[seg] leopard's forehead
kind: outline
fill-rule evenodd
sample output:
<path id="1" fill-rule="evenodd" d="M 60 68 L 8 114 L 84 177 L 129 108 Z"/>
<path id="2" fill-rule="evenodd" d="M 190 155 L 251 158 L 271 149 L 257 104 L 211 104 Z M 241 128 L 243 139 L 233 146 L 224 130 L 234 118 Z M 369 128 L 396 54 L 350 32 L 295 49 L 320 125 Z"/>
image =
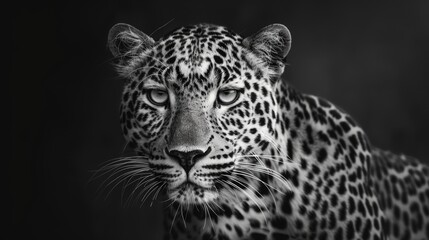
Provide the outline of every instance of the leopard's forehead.
<path id="1" fill-rule="evenodd" d="M 209 24 L 200 24 L 196 25 L 192 25 L 179 28 L 175 30 L 169 34 L 165 36 L 160 40 L 160 44 L 164 44 L 169 43 L 172 41 L 180 42 L 180 44 L 187 45 L 191 44 L 192 45 L 197 46 L 202 49 L 205 47 L 212 48 L 211 44 L 239 45 L 241 44 L 242 38 L 237 34 L 231 31 L 225 27 Z"/>
<path id="2" fill-rule="evenodd" d="M 230 31 L 226 27 L 204 24 L 200 24 L 179 28 L 158 41 L 152 51 L 151 56 L 146 63 L 144 76 L 139 79 L 148 78 L 151 80 L 175 89 L 179 92 L 186 90 L 190 90 L 194 93 L 204 95 L 211 89 L 215 88 L 222 84 L 226 84 L 238 79 L 242 69 L 242 38 L 238 35 Z"/>

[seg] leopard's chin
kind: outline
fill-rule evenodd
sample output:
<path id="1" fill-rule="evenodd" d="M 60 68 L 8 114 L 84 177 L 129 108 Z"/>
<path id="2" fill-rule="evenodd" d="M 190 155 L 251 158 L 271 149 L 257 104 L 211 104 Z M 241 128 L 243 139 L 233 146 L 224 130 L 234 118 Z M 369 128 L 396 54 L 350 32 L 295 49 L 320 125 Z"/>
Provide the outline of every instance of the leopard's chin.
<path id="1" fill-rule="evenodd" d="M 184 205 L 193 204 L 197 205 L 202 204 L 209 203 L 217 199 L 219 195 L 218 191 L 214 188 L 205 188 L 195 184 L 187 182 L 175 188 L 171 189 L 167 192 L 169 198 L 179 203 Z"/>

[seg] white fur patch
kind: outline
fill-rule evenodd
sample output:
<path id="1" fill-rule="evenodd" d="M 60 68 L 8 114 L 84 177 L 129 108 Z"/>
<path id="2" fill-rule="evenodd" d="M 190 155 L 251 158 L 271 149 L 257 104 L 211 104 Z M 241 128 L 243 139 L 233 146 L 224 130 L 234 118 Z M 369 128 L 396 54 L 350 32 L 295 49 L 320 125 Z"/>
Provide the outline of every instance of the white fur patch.
<path id="1" fill-rule="evenodd" d="M 210 62 L 206 61 L 202 61 L 198 68 L 196 70 L 198 73 L 203 74 L 206 72 L 210 64 Z"/>
<path id="2" fill-rule="evenodd" d="M 184 62 L 180 62 L 179 65 L 179 69 L 182 74 L 186 77 L 190 75 L 188 74 L 190 74 L 192 70 L 189 65 Z"/>

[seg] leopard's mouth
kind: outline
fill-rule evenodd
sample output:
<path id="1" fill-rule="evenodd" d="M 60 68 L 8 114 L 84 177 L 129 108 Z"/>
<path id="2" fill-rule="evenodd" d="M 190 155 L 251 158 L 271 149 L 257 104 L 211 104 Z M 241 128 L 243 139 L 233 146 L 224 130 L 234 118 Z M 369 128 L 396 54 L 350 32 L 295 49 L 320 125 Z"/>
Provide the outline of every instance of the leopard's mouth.
<path id="1" fill-rule="evenodd" d="M 185 204 L 197 204 L 206 203 L 212 201 L 217 198 L 218 198 L 219 194 L 214 186 L 209 188 L 198 185 L 189 181 L 188 181 L 174 188 L 168 190 L 168 194 L 171 199 L 180 203 Z"/>
<path id="2" fill-rule="evenodd" d="M 197 190 L 208 191 L 217 191 L 216 186 L 208 187 L 201 186 L 197 184 L 190 181 L 187 181 L 176 187 L 169 190 L 170 191 L 188 191 L 192 190 L 197 191 Z"/>
<path id="3" fill-rule="evenodd" d="M 194 183 L 190 181 L 186 181 L 181 184 L 169 190 L 172 191 L 173 191 L 181 189 L 183 190 L 191 188 L 195 188 L 210 189 L 208 188 L 207 188 L 200 186 L 199 185 Z"/>

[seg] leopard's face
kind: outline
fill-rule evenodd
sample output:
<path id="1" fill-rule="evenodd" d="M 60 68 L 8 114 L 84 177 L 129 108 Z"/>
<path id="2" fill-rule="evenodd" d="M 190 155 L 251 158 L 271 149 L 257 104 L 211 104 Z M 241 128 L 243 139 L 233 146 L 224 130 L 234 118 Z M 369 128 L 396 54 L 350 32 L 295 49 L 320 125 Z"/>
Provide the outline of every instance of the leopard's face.
<path id="1" fill-rule="evenodd" d="M 247 177 L 259 162 L 252 156 L 273 153 L 271 143 L 274 138 L 275 121 L 278 117 L 274 87 L 271 78 L 275 70 L 260 57 L 254 53 L 242 38 L 222 27 L 207 25 L 197 25 L 179 29 L 157 42 L 149 39 L 134 45 L 132 40 L 122 41 L 120 47 L 128 47 L 119 64 L 120 68 L 129 80 L 125 86 L 121 107 L 121 122 L 123 131 L 127 141 L 138 154 L 147 158 L 152 185 L 167 189 L 168 198 L 181 203 L 192 204 L 208 203 L 215 200 L 226 194 L 230 194 L 251 182 Z M 136 40 L 142 32 L 133 35 L 133 30 L 128 26 L 128 34 Z M 125 54 L 130 53 L 129 46 L 135 53 L 130 57 Z"/>

